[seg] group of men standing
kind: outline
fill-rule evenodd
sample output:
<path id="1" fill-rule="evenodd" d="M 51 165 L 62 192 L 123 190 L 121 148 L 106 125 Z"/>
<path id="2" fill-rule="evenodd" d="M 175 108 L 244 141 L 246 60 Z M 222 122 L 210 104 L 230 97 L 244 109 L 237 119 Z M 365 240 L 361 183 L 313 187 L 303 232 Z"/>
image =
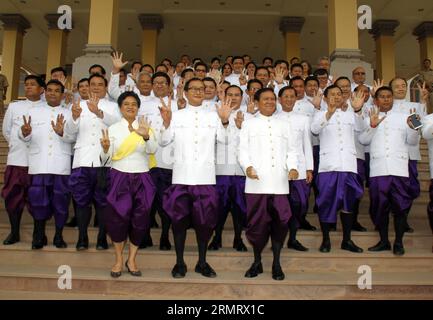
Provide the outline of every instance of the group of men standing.
<path id="1" fill-rule="evenodd" d="M 293 74 L 298 65 L 279 60 L 272 66 L 255 67 L 254 72 L 245 72 L 245 58 L 232 57 L 233 73 L 225 78 L 200 61 L 191 68 L 173 68 L 169 60 L 156 67 L 134 63 L 129 74 L 123 69 L 126 65 L 121 55 L 114 53 L 110 82 L 106 80 L 104 67 L 96 65 L 89 68 L 89 78 L 79 80 L 76 93 L 64 88 L 65 71 L 57 80 L 54 72 L 46 84 L 37 76 L 27 76 L 25 80 L 26 100 L 10 103 L 3 124 L 3 134 L 10 144 L 3 193 L 12 231 L 3 244 L 10 245 L 18 242 L 21 216 L 26 205 L 34 220 L 32 248 L 39 249 L 47 245 L 45 223 L 54 214 L 56 230 L 53 243 L 58 249 L 67 247 L 62 234 L 68 215 L 71 194 L 79 232 L 76 248 L 83 251 L 89 247 L 88 230 L 93 204 L 99 223 L 97 249 L 108 249 L 105 229 L 116 244 L 125 241 L 114 224 L 107 222 L 107 210 L 139 213 L 148 219 L 153 211 L 161 215 L 162 227 L 160 250 L 170 250 L 169 227 L 173 230 L 176 261 L 171 274 L 176 278 L 184 277 L 187 272 L 184 256 L 187 228 L 195 229 L 199 256 L 195 271 L 207 277 L 215 277 L 216 273 L 206 260 L 206 251 L 222 248 L 222 232 L 228 213 L 232 213 L 235 235 L 232 247 L 239 251 L 248 251 L 241 237 L 243 228 L 253 248 L 254 260 L 244 277 L 254 277 L 263 272 L 261 256 L 270 236 L 273 255 L 272 278 L 282 281 L 285 277 L 280 261 L 280 254 L 289 232 L 288 247 L 300 251 L 309 250 L 296 239 L 297 229 L 315 230 L 306 219 L 310 190 L 314 187 L 316 208 L 323 236 L 320 252 L 326 253 L 331 251 L 330 235 L 340 214 L 343 233 L 341 249 L 356 253 L 364 251 L 351 240 L 351 230 L 364 231 L 357 218 L 365 181 L 369 182 L 371 219 L 379 232 L 380 241 L 368 251 L 391 250 L 388 232 L 390 211 L 394 216 L 395 239 L 392 249 L 395 255 L 404 255 L 403 236 L 409 229 L 407 218 L 414 199 L 419 195 L 416 165 L 421 135 L 433 142 L 433 121 L 426 113 L 429 92 L 420 85 L 421 103 L 406 102 L 407 81 L 396 76 L 387 87 L 378 81 L 372 88 L 362 83 L 362 67 L 353 70 L 359 81 L 354 85 L 346 76 L 330 80 L 329 70 L 322 68 L 313 75 L 304 76 Z M 110 173 L 111 160 L 117 170 L 134 173 L 133 154 L 141 144 L 149 145 L 145 171 L 152 179 L 143 184 L 152 188 L 152 205 L 148 208 L 135 198 L 126 210 L 111 193 L 121 189 L 121 179 Z M 129 97 L 139 107 L 137 116 L 145 118 L 145 134 L 131 135 L 138 132 L 130 122 L 131 137 L 118 136 L 115 129 L 134 108 L 124 101 Z M 134 243 L 147 242 L 142 229 L 149 235 L 150 226 L 130 219 L 130 228 L 141 229 L 129 238 Z M 108 158 L 109 140 L 120 147 L 115 156 Z M 119 262 L 112 270 L 112 276 L 119 277 Z M 429 220 L 433 227 L 433 208 L 429 205 Z M 417 124 L 420 120 L 424 123 L 422 130 Z"/>

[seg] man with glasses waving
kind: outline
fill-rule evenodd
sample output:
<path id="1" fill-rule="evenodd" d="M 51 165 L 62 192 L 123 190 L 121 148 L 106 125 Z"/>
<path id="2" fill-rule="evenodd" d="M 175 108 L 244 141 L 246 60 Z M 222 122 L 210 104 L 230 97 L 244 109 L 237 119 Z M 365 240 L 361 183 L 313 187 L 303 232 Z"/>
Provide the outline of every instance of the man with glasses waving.
<path id="1" fill-rule="evenodd" d="M 195 229 L 198 244 L 199 258 L 195 271 L 206 277 L 215 277 L 216 273 L 206 261 L 206 255 L 208 242 L 216 225 L 218 217 L 218 196 L 216 187 L 215 162 L 215 144 L 217 140 L 223 143 L 229 139 L 229 119 L 232 109 L 230 103 L 224 103 L 220 106 L 216 106 L 217 112 L 211 112 L 203 108 L 203 104 L 205 88 L 203 81 L 197 78 L 192 78 L 185 85 L 185 92 L 187 103 L 185 108 L 172 114 L 170 106 L 161 101 L 160 113 L 164 123 L 160 131 L 159 143 L 163 147 L 173 142 L 174 154 L 173 173 L 172 184 L 164 194 L 163 208 L 171 219 L 173 228 L 175 247 L 177 260 L 172 272 L 173 278 L 184 278 L 187 271 L 187 267 L 184 261 L 184 252 L 187 230 L 190 225 Z"/>

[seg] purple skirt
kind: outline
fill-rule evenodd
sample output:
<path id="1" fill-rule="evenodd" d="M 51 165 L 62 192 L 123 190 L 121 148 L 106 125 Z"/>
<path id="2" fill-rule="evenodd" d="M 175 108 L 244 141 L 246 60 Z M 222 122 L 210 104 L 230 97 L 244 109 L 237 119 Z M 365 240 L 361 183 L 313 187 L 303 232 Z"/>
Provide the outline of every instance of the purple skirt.
<path id="1" fill-rule="evenodd" d="M 29 211 L 30 211 L 28 200 L 28 189 L 31 184 L 31 177 L 28 173 L 28 167 L 7 166 L 4 175 L 4 185 L 2 189 L 1 194 L 5 201 L 5 206 L 8 214 L 12 215 L 17 214 L 21 214 L 26 205 Z"/>

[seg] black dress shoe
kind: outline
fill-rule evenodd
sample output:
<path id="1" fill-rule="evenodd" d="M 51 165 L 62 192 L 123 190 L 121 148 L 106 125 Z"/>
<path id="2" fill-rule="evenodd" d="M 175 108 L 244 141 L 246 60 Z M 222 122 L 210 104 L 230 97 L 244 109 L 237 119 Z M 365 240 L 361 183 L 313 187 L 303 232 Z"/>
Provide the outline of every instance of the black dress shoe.
<path id="1" fill-rule="evenodd" d="M 80 251 L 87 250 L 89 246 L 89 242 L 88 238 L 82 238 L 84 239 L 79 239 L 76 245 L 77 252 L 78 251 Z"/>
<path id="2" fill-rule="evenodd" d="M 112 278 L 118 278 L 122 275 L 122 271 L 117 272 L 111 271 L 110 274 Z"/>
<path id="3" fill-rule="evenodd" d="M 351 240 L 344 242 L 341 243 L 341 249 L 356 253 L 362 253 L 363 251 L 363 249 L 359 247 Z"/>
<path id="4" fill-rule="evenodd" d="M 130 275 L 136 277 L 141 277 L 142 275 L 141 271 L 139 270 L 134 271 L 130 270 L 129 266 L 128 265 L 128 261 L 126 261 L 125 265 L 127 269 L 128 273 L 132 274 Z"/>
<path id="5" fill-rule="evenodd" d="M 65 224 L 66 227 L 70 227 L 72 228 L 77 227 L 77 220 L 75 216 L 74 217 L 73 216 L 69 222 Z"/>
<path id="6" fill-rule="evenodd" d="M 176 264 L 173 268 L 171 273 L 173 278 L 184 278 L 187 272 L 187 268 L 186 264 L 182 263 L 184 264 Z"/>
<path id="7" fill-rule="evenodd" d="M 355 222 L 352 227 L 352 231 L 365 232 L 368 230 L 359 223 L 360 222 Z"/>
<path id="8" fill-rule="evenodd" d="M 278 266 L 272 266 L 272 277 L 274 280 L 281 281 L 285 279 L 285 275 L 280 265 L 276 265 Z"/>
<path id="9" fill-rule="evenodd" d="M 200 265 L 198 262 L 195 268 L 195 272 L 200 274 L 206 277 L 213 278 L 217 276 L 216 273 L 208 263 L 203 264 L 205 265 Z"/>
<path id="10" fill-rule="evenodd" d="M 172 250 L 171 249 L 171 244 L 168 238 L 161 238 L 160 241 L 159 250 L 166 251 Z"/>
<path id="11" fill-rule="evenodd" d="M 33 241 L 32 244 L 32 250 L 38 250 L 43 248 L 44 247 L 43 242 L 37 241 Z"/>
<path id="12" fill-rule="evenodd" d="M 245 276 L 247 278 L 253 278 L 258 276 L 258 275 L 263 273 L 263 267 L 261 262 L 259 263 L 253 263 L 250 268 L 246 271 Z"/>
<path id="13" fill-rule="evenodd" d="M 12 233 L 10 233 L 7 238 L 3 241 L 3 245 L 12 245 L 20 241 L 20 236 Z"/>
<path id="14" fill-rule="evenodd" d="M 292 242 L 289 241 L 287 244 L 287 246 L 289 249 L 293 249 L 297 251 L 305 252 L 309 250 L 309 249 L 305 247 L 297 240 L 296 240 Z"/>
<path id="15" fill-rule="evenodd" d="M 107 250 L 109 247 L 106 237 L 102 238 L 99 238 L 97 239 L 96 250 Z"/>
<path id="16" fill-rule="evenodd" d="M 319 249 L 320 252 L 325 253 L 329 253 L 331 249 L 331 243 L 328 239 L 328 241 L 323 241 Z"/>
<path id="17" fill-rule="evenodd" d="M 337 231 L 337 224 L 335 223 L 330 223 L 329 226 L 329 231 L 335 231 L 333 232 Z"/>
<path id="18" fill-rule="evenodd" d="M 405 229 L 405 232 L 408 233 L 414 233 L 414 229 L 408 225 L 407 226 Z"/>
<path id="19" fill-rule="evenodd" d="M 236 249 L 236 251 L 241 252 L 247 252 L 248 250 L 244 243 L 242 239 L 234 241 L 233 246 L 234 249 Z"/>
<path id="20" fill-rule="evenodd" d="M 401 256 L 403 256 L 405 254 L 405 250 L 403 244 L 399 243 L 394 243 L 393 247 L 393 251 L 394 255 Z"/>
<path id="21" fill-rule="evenodd" d="M 389 241 L 387 242 L 385 242 L 379 241 L 375 246 L 368 248 L 368 251 L 373 252 L 387 251 L 391 250 L 391 245 Z"/>
<path id="22" fill-rule="evenodd" d="M 59 236 L 61 237 L 55 237 L 53 241 L 53 245 L 57 248 L 67 248 L 67 245 L 63 238 L 63 237 Z"/>
<path id="23" fill-rule="evenodd" d="M 303 230 L 312 231 L 316 231 L 317 229 L 316 227 L 312 225 L 306 220 L 302 222 L 301 223 L 299 229 Z"/>
<path id="24" fill-rule="evenodd" d="M 222 243 L 221 239 L 217 239 L 214 237 L 210 244 L 209 243 L 208 250 L 212 251 L 216 251 L 220 249 L 221 247 L 222 249 Z"/>

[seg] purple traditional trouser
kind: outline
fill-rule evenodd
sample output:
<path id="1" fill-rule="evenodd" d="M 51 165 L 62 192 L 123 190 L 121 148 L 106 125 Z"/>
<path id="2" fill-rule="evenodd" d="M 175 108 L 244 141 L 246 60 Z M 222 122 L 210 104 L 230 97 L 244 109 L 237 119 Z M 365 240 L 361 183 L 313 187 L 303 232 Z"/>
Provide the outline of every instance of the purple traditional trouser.
<path id="1" fill-rule="evenodd" d="M 125 241 L 129 237 L 130 242 L 135 246 L 139 246 L 146 233 L 150 228 L 150 212 L 156 189 L 149 173 L 126 173 L 111 169 L 109 173 L 110 175 L 110 186 L 107 198 L 107 205 L 105 209 L 105 222 L 108 234 L 111 238 L 113 242 L 118 243 Z"/>
<path id="2" fill-rule="evenodd" d="M 71 190 L 72 195 L 78 206 L 82 208 L 89 207 L 93 201 L 100 207 L 105 207 L 107 203 L 106 200 L 107 190 L 98 185 L 98 170 L 105 170 L 107 173 L 110 168 L 81 167 L 79 168 L 73 169 L 71 175 L 69 179 L 69 186 Z M 109 180 L 109 174 L 106 175 L 107 180 Z M 106 180 L 107 186 L 109 186 L 109 181 Z"/>
<path id="3" fill-rule="evenodd" d="M 365 177 L 365 187 L 368 188 L 369 188 L 370 169 L 370 153 L 366 152 L 365 155 L 364 167 Z"/>
<path id="4" fill-rule="evenodd" d="M 70 194 L 68 183 L 69 175 L 39 174 L 37 175 L 31 175 L 32 181 L 30 188 L 29 186 L 28 195 L 32 215 L 35 220 L 49 220 L 54 214 L 56 228 L 63 228 L 68 217 Z"/>
<path id="5" fill-rule="evenodd" d="M 362 197 L 363 193 L 363 188 L 358 179 L 357 174 L 350 172 L 324 172 L 318 174 L 318 183 L 319 195 L 317 203 L 320 222 L 331 223 L 337 223 L 337 212 L 341 210 L 352 213 L 356 204 L 356 201 Z"/>
<path id="6" fill-rule="evenodd" d="M 160 215 L 165 215 L 168 219 L 168 217 L 163 207 L 163 199 L 164 193 L 172 184 L 172 170 L 168 169 L 158 168 L 152 168 L 149 172 L 152 178 L 154 184 L 156 188 L 156 192 L 153 205 Z"/>
<path id="7" fill-rule="evenodd" d="M 318 170 L 319 166 L 320 156 L 320 147 L 318 144 L 317 146 L 313 146 L 313 161 L 314 165 L 313 174 L 313 180 L 311 184 L 311 186 L 313 189 L 315 200 L 315 204 L 313 210 L 314 213 L 317 213 L 317 200 L 319 193 L 319 191 L 317 185 Z"/>
<path id="8" fill-rule="evenodd" d="M 365 161 L 361 159 L 357 159 L 357 173 L 358 171 L 357 178 L 358 179 L 360 186 L 361 184 L 362 189 L 364 189 L 364 183 L 366 179 L 365 170 Z M 358 215 L 359 211 L 359 207 L 361 199 L 362 198 L 358 199 L 357 200 L 354 209 L 353 213 L 356 215 Z"/>
<path id="9" fill-rule="evenodd" d="M 289 227 L 289 221 L 292 215 L 287 195 L 252 194 L 246 194 L 247 220 L 246 237 L 255 249 L 261 252 L 266 245 L 270 236 L 278 243 L 284 243 Z"/>
<path id="10" fill-rule="evenodd" d="M 183 233 L 190 225 L 194 228 L 198 239 L 203 242 L 208 242 L 218 221 L 218 193 L 215 185 L 184 185 L 174 184 L 165 191 L 163 205 L 166 212 L 171 219 L 173 228 L 173 234 Z"/>
<path id="11" fill-rule="evenodd" d="M 28 167 L 11 166 L 7 166 L 4 175 L 4 185 L 1 194 L 5 201 L 5 205 L 8 215 L 21 215 L 26 205 L 30 213 L 30 208 L 28 200 L 28 189 L 31 183 L 31 178 L 28 172 Z"/>
<path id="12" fill-rule="evenodd" d="M 223 219 L 225 220 L 229 211 L 234 211 L 241 216 L 243 221 L 245 221 L 246 217 L 245 188 L 245 183 L 246 179 L 245 176 L 230 176 L 220 175 L 216 177 L 216 187 L 218 191 L 219 197 L 219 219 Z"/>
<path id="13" fill-rule="evenodd" d="M 386 219 L 390 212 L 394 213 L 396 215 L 402 215 L 407 213 L 411 206 L 413 201 L 410 192 L 410 181 L 408 177 L 386 176 L 381 176 L 379 177 L 374 177 L 370 178 L 370 186 L 369 190 L 370 194 L 371 208 L 370 212 L 373 223 L 379 227 L 385 223 Z"/>
<path id="14" fill-rule="evenodd" d="M 429 216 L 430 227 L 433 233 L 433 178 L 430 182 L 429 192 L 430 200 L 430 201 L 427 208 L 428 218 Z"/>
<path id="15" fill-rule="evenodd" d="M 296 224 L 299 229 L 300 224 L 305 218 L 308 208 L 308 202 L 310 194 L 310 186 L 305 179 L 299 180 L 289 181 L 290 189 L 290 193 L 288 197 L 290 203 L 291 211 L 296 220 Z"/>
<path id="16" fill-rule="evenodd" d="M 410 191 L 409 191 L 412 198 L 414 200 L 419 197 L 420 193 L 420 184 L 418 180 L 417 160 L 409 160 L 409 175 L 410 187 Z"/>

